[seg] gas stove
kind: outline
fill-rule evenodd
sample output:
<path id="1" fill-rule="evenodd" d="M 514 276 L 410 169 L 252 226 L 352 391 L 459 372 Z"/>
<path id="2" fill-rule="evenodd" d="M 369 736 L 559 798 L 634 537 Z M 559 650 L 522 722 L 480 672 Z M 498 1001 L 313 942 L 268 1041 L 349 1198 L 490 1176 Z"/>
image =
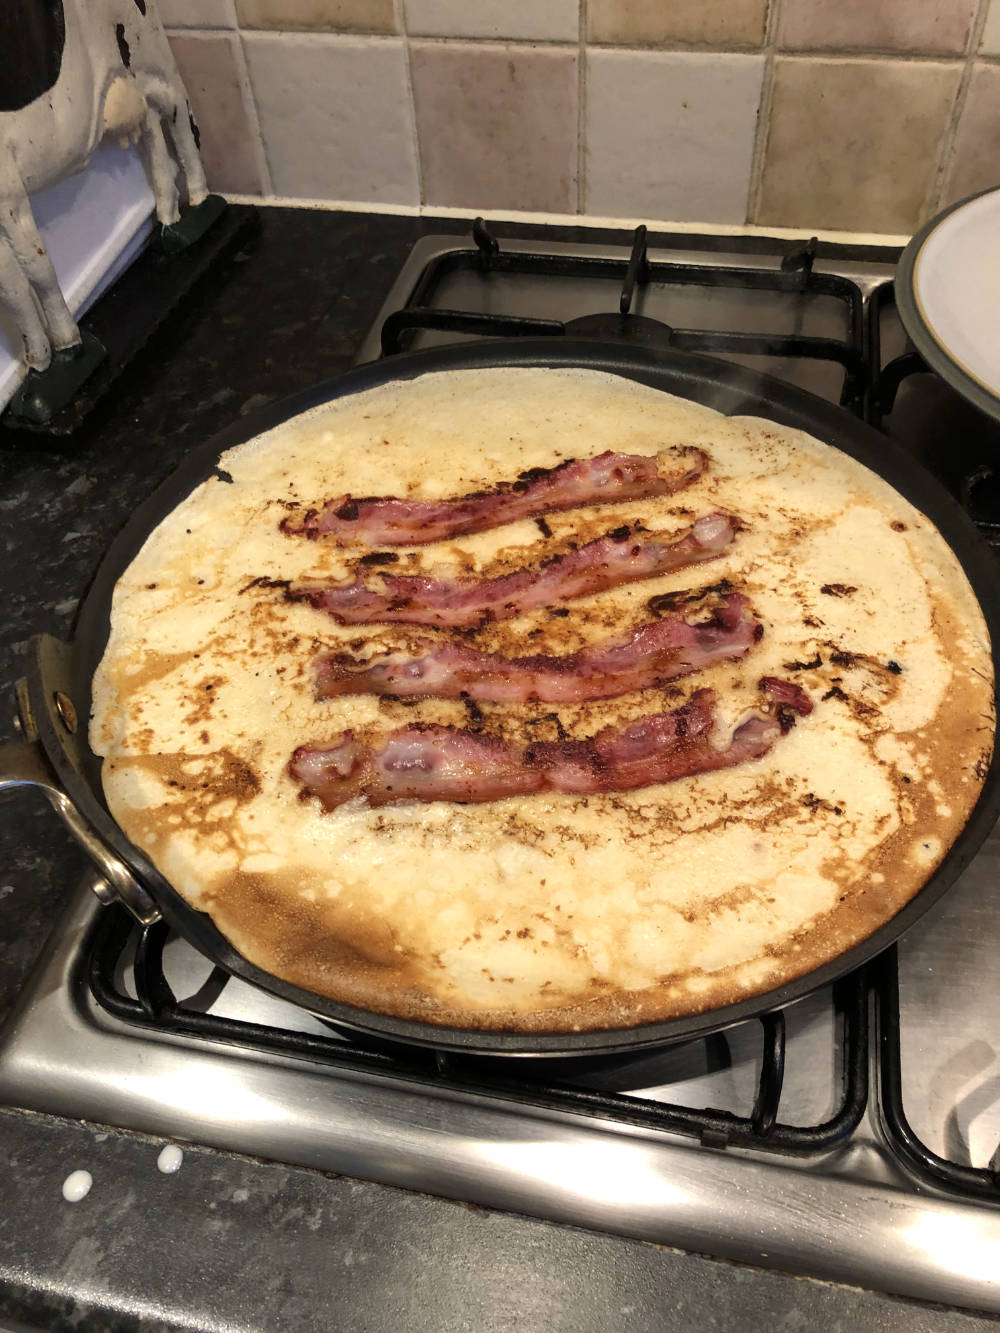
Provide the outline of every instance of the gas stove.
<path id="1" fill-rule="evenodd" d="M 141 931 L 121 909 L 99 906 L 91 876 L 80 885 L 0 1038 L 0 1102 L 359 1177 L 751 1263 L 934 1301 L 1000 1312 L 1000 1058 L 997 1048 L 1000 831 L 995 831 L 954 888 L 887 955 L 792 1007 L 684 1045 L 612 1059 L 495 1059 L 359 1043 L 320 1020 L 221 973 L 160 923 Z M 901 441 L 961 499 L 987 538 L 1000 547 L 1000 431 L 925 369 L 907 343 L 892 300 L 895 250 L 747 237 L 678 235 L 651 249 L 642 228 L 618 245 L 496 240 L 479 219 L 467 241 L 429 235 L 415 246 L 357 356 L 358 362 L 444 341 L 487 336 L 615 337 L 706 352 L 758 368 L 835 401 Z"/>

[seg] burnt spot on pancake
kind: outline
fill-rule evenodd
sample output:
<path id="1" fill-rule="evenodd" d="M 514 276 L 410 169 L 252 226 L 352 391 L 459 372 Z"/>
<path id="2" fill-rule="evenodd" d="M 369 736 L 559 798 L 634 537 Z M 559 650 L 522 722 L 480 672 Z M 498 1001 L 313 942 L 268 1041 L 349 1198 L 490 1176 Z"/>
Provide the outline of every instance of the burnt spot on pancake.
<path id="1" fill-rule="evenodd" d="M 853 585 L 848 585 L 840 583 L 828 583 L 821 586 L 820 590 L 821 594 L 838 597 L 848 597 L 857 591 L 857 587 Z"/>
<path id="2" fill-rule="evenodd" d="M 269 590 L 280 590 L 285 592 L 289 589 L 291 580 L 285 579 L 277 579 L 264 576 L 260 576 L 251 580 L 238 590 L 238 596 L 256 589 Z"/>
<path id="3" fill-rule="evenodd" d="M 853 712 L 858 719 L 865 722 L 872 722 L 880 717 L 881 711 L 879 706 L 861 699 L 855 696 L 849 700 Z"/>
<path id="4" fill-rule="evenodd" d="M 467 692 L 462 691 L 460 697 L 468 715 L 471 728 L 477 730 L 481 728 L 484 722 L 484 715 L 477 702 L 469 696 Z"/>
<path id="5" fill-rule="evenodd" d="M 777 709 L 777 716 L 782 734 L 787 734 L 796 724 L 798 715 L 795 709 L 785 704 L 780 704 Z"/>
<path id="6" fill-rule="evenodd" d="M 834 804 L 823 798 L 817 796 L 809 791 L 802 799 L 802 805 L 812 813 L 825 812 L 840 816 L 844 814 L 843 807 L 838 804 Z"/>
<path id="7" fill-rule="evenodd" d="M 530 734 L 535 741 L 552 740 L 565 741 L 569 739 L 569 735 L 558 713 L 551 711 L 539 717 L 525 719 L 524 726 L 532 729 Z"/>
<path id="8" fill-rule="evenodd" d="M 831 664 L 847 668 L 853 667 L 857 660 L 856 655 L 841 649 L 834 649 L 831 654 L 830 660 Z"/>
<path id="9" fill-rule="evenodd" d="M 210 790 L 217 799 L 233 798 L 241 803 L 254 798 L 261 790 L 261 780 L 251 765 L 227 748 L 218 752 L 216 769 L 202 787 Z"/>
<path id="10" fill-rule="evenodd" d="M 823 665 L 823 659 L 818 653 L 811 659 L 807 660 L 786 662 L 782 664 L 785 671 L 793 672 L 817 669 Z"/>
<path id="11" fill-rule="evenodd" d="M 722 597 L 729 595 L 734 591 L 734 586 L 729 579 L 724 578 L 716 582 L 693 590 L 678 590 L 657 595 L 647 600 L 646 607 L 653 614 L 658 615 L 673 612 L 688 604 L 698 602 L 714 595 Z"/>
<path id="12" fill-rule="evenodd" d="M 215 676 L 204 680 L 195 684 L 189 697 L 191 709 L 182 719 L 184 724 L 193 728 L 209 719 L 216 702 L 217 692 L 220 686 L 225 684 L 225 678 L 221 676 Z"/>
<path id="13" fill-rule="evenodd" d="M 552 530 L 548 522 L 543 518 L 536 518 L 535 522 L 542 536 L 548 539 L 553 535 Z"/>
<path id="14" fill-rule="evenodd" d="M 398 553 L 387 551 L 375 551 L 362 556 L 356 563 L 365 566 L 382 566 L 397 563 L 400 558 Z"/>

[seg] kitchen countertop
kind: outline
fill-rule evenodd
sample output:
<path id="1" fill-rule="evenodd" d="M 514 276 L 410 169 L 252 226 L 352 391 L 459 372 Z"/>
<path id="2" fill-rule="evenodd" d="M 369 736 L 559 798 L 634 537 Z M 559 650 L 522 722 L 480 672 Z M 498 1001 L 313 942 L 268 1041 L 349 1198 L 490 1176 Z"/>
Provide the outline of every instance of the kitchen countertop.
<path id="1" fill-rule="evenodd" d="M 906 1329 L 908 1333 L 995 1328 L 996 1321 L 713 1260 L 303 1169 L 188 1147 L 178 1173 L 164 1176 L 155 1165 L 162 1143 L 91 1125 L 0 1108 L 0 1327 L 119 1329 L 495 1329 L 512 1327 L 585 1330 L 627 1327 Z M 68 637 L 76 606 L 109 540 L 136 504 L 193 447 L 238 416 L 347 368 L 414 240 L 429 232 L 468 233 L 465 221 L 266 208 L 260 235 L 195 293 L 142 355 L 76 439 L 54 451 L 34 437 L 0 431 L 0 588 L 6 613 L 0 631 L 0 742 L 13 738 L 13 688 L 29 638 L 40 630 Z M 24 794 L 4 799 L 0 821 L 0 1022 L 8 1012 L 83 866 L 83 859 L 41 796 Z M 93 1189 L 79 1204 L 64 1203 L 61 1182 L 79 1167 L 94 1175 Z M 553 228 L 549 236 L 606 240 L 592 229 Z M 498 236 L 544 234 L 544 228 L 499 224 Z"/>

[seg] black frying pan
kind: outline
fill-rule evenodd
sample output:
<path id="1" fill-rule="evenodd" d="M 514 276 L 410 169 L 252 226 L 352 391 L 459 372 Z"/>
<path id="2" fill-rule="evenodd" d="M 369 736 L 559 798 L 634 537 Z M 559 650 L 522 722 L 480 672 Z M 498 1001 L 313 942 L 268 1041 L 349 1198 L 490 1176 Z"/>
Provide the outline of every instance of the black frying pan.
<path id="1" fill-rule="evenodd" d="M 934 875 L 898 915 L 859 945 L 787 985 L 724 1008 L 622 1030 L 549 1034 L 525 1034 L 461 1030 L 390 1017 L 329 1000 L 263 972 L 238 954 L 205 915 L 192 909 L 114 823 L 103 800 L 99 760 L 89 749 L 86 724 L 91 708 L 91 681 L 106 644 L 113 587 L 153 529 L 197 485 L 214 473 L 221 453 L 316 405 L 386 383 L 407 380 L 425 372 L 469 368 L 541 366 L 586 368 L 615 373 L 730 414 L 758 415 L 805 431 L 852 456 L 882 476 L 934 523 L 960 560 L 982 606 L 991 635 L 996 672 L 1000 678 L 1000 601 L 995 558 L 955 500 L 903 449 L 838 408 L 775 379 L 708 358 L 676 351 L 581 341 L 521 340 L 465 344 L 407 354 L 357 368 L 238 422 L 201 447 L 137 509 L 110 548 L 80 608 L 70 645 L 45 636 L 35 639 L 19 701 L 29 745 L 8 749 L 0 786 L 29 783 L 42 786 L 98 860 L 114 890 L 149 920 L 161 914 L 179 934 L 228 972 L 359 1034 L 421 1045 L 479 1053 L 548 1056 L 616 1053 L 690 1038 L 784 1006 L 866 962 L 893 942 L 949 888 L 973 857 L 1000 814 L 1000 761 L 994 757 L 976 808 Z"/>

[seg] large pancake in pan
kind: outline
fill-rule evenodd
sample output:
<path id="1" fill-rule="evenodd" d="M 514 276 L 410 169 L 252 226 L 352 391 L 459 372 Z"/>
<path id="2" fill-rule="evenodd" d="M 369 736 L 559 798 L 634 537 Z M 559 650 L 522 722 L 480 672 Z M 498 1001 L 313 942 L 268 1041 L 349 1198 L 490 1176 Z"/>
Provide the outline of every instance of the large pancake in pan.
<path id="1" fill-rule="evenodd" d="M 225 454 L 220 465 L 233 481 L 207 479 L 154 531 L 115 589 L 110 640 L 95 679 L 91 734 L 112 815 L 193 907 L 206 911 L 247 960 L 314 993 L 399 1017 L 483 1030 L 554 1032 L 618 1028 L 708 1010 L 772 989 L 837 956 L 890 920 L 921 888 L 967 820 L 984 780 L 993 742 L 993 682 L 987 627 L 958 561 L 933 525 L 868 468 L 813 438 L 763 420 L 728 417 L 604 372 L 528 368 L 441 372 L 329 403 Z M 753 703 L 762 674 L 797 680 L 816 707 L 760 761 L 625 794 L 535 795 L 478 805 L 412 803 L 373 809 L 358 800 L 329 813 L 300 794 L 286 767 L 297 745 L 327 742 L 349 725 L 363 738 L 418 720 L 468 725 L 461 702 L 313 697 L 312 658 L 323 650 L 405 645 L 416 632 L 404 626 L 341 627 L 312 606 L 287 603 L 269 580 L 351 576 L 366 548 L 285 536 L 278 527 L 285 514 L 343 492 L 441 497 L 479 489 L 528 469 L 611 450 L 652 454 L 672 444 L 704 447 L 712 466 L 693 487 L 668 497 L 549 515 L 549 539 L 530 521 L 402 553 L 398 569 L 504 572 L 639 518 L 650 528 L 684 529 L 693 515 L 726 509 L 745 526 L 718 561 L 571 603 L 568 617 L 542 613 L 476 630 L 472 643 L 506 653 L 565 652 L 643 621 L 650 596 L 728 578 L 750 597 L 766 635 L 742 662 L 718 665 L 678 686 L 585 705 L 482 705 L 486 733 L 513 739 L 588 735 L 609 724 L 674 707 L 699 686 L 713 687 L 730 726 Z"/>

